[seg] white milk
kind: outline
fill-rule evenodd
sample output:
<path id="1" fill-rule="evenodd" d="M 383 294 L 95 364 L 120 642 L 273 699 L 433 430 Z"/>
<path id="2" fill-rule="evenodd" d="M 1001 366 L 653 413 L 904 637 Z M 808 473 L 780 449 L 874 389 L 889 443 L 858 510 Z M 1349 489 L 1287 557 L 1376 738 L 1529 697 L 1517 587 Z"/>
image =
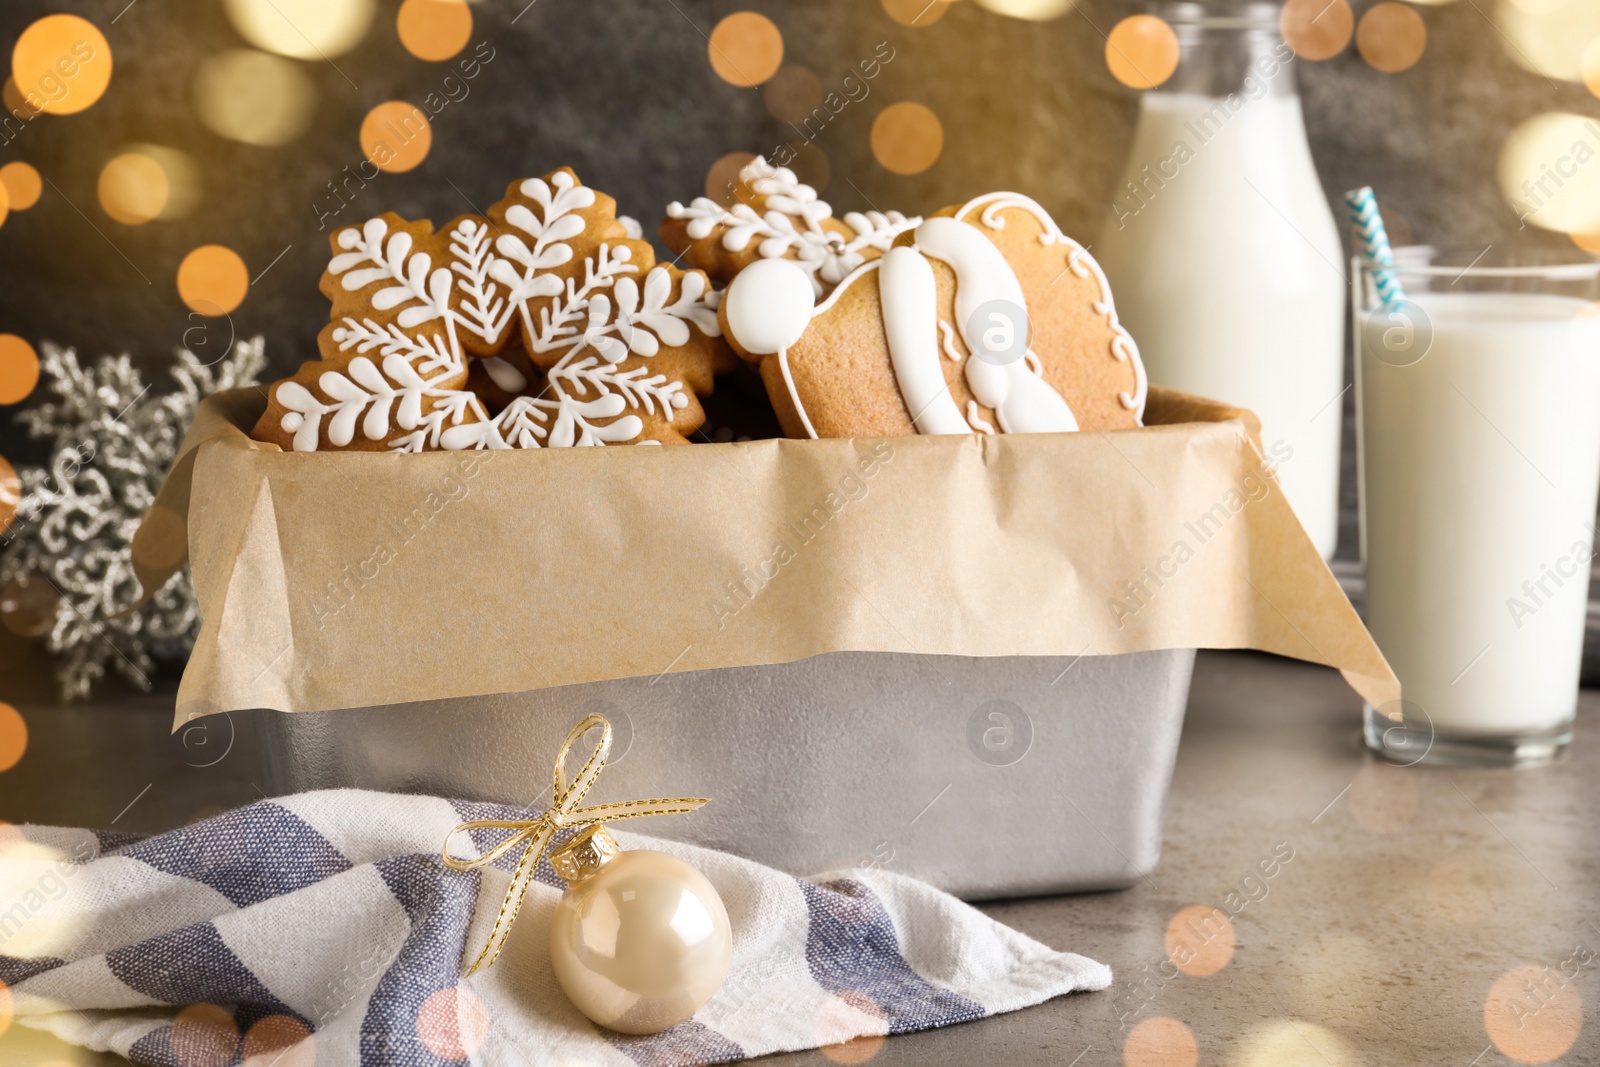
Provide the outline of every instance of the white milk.
<path id="1" fill-rule="evenodd" d="M 1361 356 L 1363 503 L 1368 627 L 1402 682 L 1403 698 L 1420 706 L 1436 727 L 1479 733 L 1533 732 L 1571 719 L 1576 704 L 1600 463 L 1600 309 L 1577 298 L 1539 294 L 1414 292 L 1409 295 L 1431 318 L 1435 338 L 1427 355 L 1409 367 L 1391 367 L 1364 350 Z"/>
<path id="2" fill-rule="evenodd" d="M 1339 234 L 1310 157 L 1298 97 L 1266 96 L 1231 112 L 1223 102 L 1193 93 L 1146 93 L 1125 180 L 1118 188 L 1114 218 L 1093 251 L 1109 277 L 1118 311 L 1142 352 L 1151 381 L 1249 408 L 1259 415 L 1269 456 L 1276 444 L 1285 494 L 1324 557 L 1331 557 L 1337 541 L 1343 339 L 1347 293 Z"/>

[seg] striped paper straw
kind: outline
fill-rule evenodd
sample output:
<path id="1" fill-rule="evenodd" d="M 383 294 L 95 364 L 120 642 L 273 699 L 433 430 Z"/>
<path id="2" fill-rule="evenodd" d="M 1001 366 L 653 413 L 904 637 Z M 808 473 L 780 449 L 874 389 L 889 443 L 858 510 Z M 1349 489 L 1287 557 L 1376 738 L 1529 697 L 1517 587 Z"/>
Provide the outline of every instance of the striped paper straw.
<path id="1" fill-rule="evenodd" d="M 1386 306 L 1406 300 L 1406 296 L 1396 271 L 1393 251 L 1371 187 L 1362 187 L 1345 193 L 1345 200 L 1364 258 L 1375 267 L 1373 277 L 1379 297 Z"/>

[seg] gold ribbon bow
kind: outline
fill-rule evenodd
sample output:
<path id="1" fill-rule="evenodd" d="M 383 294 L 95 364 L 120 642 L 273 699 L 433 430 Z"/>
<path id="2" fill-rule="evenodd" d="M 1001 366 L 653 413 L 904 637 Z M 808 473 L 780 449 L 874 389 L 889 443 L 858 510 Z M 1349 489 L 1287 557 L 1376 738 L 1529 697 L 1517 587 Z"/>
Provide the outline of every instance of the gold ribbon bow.
<path id="1" fill-rule="evenodd" d="M 472 820 L 458 825 L 447 836 L 441 850 L 442 863 L 453 870 L 466 871 L 490 865 L 526 840 L 526 848 L 518 864 L 487 943 L 466 972 L 467 976 L 495 962 L 514 922 L 538 864 L 557 832 L 576 825 L 658 815 L 689 813 L 709 802 L 708 798 L 660 798 L 578 807 L 603 769 L 613 741 L 612 725 L 600 714 L 591 714 L 572 728 L 560 748 L 554 764 L 552 802 L 547 810 L 531 820 Z M 456 834 L 481 828 L 504 829 L 516 831 L 492 849 L 475 859 L 463 860 L 450 855 L 449 844 Z M 597 726 L 602 730 L 601 738 L 576 777 L 569 782 L 566 775 L 566 762 L 571 751 L 587 732 Z"/>

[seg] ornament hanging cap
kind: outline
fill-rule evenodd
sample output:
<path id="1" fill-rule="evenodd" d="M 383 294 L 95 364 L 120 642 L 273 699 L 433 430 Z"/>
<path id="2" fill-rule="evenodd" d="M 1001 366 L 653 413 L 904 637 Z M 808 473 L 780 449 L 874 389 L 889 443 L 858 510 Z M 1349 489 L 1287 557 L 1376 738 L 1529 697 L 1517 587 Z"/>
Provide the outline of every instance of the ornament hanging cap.
<path id="1" fill-rule="evenodd" d="M 450 869 L 465 871 L 487 866 L 526 842 L 487 943 L 465 973 L 469 975 L 496 962 L 541 858 L 546 853 L 556 833 L 568 827 L 596 823 L 558 850 L 564 861 L 577 865 L 580 877 L 586 877 L 621 849 L 600 823 L 647 816 L 688 813 L 709 802 L 709 798 L 657 798 L 579 807 L 603 769 L 612 744 L 613 732 L 610 722 L 598 714 L 591 714 L 574 726 L 561 745 L 554 764 L 552 802 L 547 810 L 531 820 L 473 820 L 461 823 L 448 834 L 441 848 L 441 862 Z M 448 846 L 456 834 L 477 829 L 503 829 L 515 832 L 475 859 L 461 859 L 451 855 Z M 567 757 L 589 730 L 600 727 L 602 736 L 576 776 L 569 781 L 566 772 Z M 594 861 L 594 868 L 585 870 L 580 866 L 586 860 Z M 611 853 L 601 857 L 600 850 L 609 847 Z"/>

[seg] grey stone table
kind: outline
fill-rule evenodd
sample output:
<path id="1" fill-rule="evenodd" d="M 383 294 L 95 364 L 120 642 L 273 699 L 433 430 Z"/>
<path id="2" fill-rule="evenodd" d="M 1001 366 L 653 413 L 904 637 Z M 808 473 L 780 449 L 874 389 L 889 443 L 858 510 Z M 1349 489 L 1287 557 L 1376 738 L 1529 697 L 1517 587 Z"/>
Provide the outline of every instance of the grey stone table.
<path id="1" fill-rule="evenodd" d="M 1117 974 L 1113 988 L 946 1030 L 901 1036 L 769 1061 L 821 1067 L 834 1063 L 1173 1067 L 1194 1062 L 1183 1045 L 1192 1038 L 1201 1064 L 1277 1067 L 1418 1064 L 1476 1067 L 1524 1062 L 1600 1064 L 1600 694 L 1584 692 L 1574 753 L 1553 766 L 1531 772 L 1399 769 L 1373 762 L 1359 746 L 1357 700 L 1332 672 L 1254 654 L 1201 655 L 1170 801 L 1162 862 L 1153 877 L 1124 892 L 985 904 L 984 911 L 1042 941 L 1108 962 Z M 0 780 L 0 818 L 155 830 L 255 798 L 253 739 L 240 735 L 223 759 L 227 730 L 168 739 L 169 693 L 63 709 L 15 699 L 33 727 L 28 757 Z M 31 1065 L 53 1056 L 90 1064 L 13 1027 L 0 1041 L 0 1067 Z"/>

